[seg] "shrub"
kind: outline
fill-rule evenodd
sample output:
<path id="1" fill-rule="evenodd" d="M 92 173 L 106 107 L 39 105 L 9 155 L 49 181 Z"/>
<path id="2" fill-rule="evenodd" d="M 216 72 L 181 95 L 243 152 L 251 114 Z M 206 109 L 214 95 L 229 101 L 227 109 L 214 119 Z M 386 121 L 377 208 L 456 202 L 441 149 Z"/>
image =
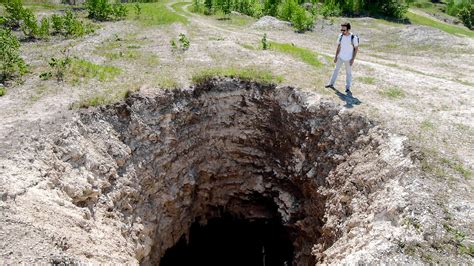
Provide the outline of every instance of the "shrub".
<path id="1" fill-rule="evenodd" d="M 289 21 L 291 20 L 294 13 L 297 8 L 299 7 L 296 1 L 294 0 L 284 0 L 278 7 L 278 17 L 284 20 Z"/>
<path id="2" fill-rule="evenodd" d="M 60 34 L 62 33 L 64 26 L 64 22 L 63 17 L 56 14 L 53 14 L 51 18 L 52 27 L 55 33 Z"/>
<path id="3" fill-rule="evenodd" d="M 180 44 L 180 48 L 184 51 L 189 49 L 190 43 L 189 39 L 187 38 L 185 34 L 181 33 L 178 40 Z"/>
<path id="4" fill-rule="evenodd" d="M 120 3 L 117 3 L 113 5 L 108 2 L 108 0 L 86 0 L 85 6 L 88 11 L 88 17 L 95 20 L 102 21 L 117 20 L 125 18 L 128 12 L 128 11 L 124 5 Z"/>
<path id="5" fill-rule="evenodd" d="M 264 0 L 263 3 L 263 9 L 265 14 L 271 16 L 277 16 L 278 9 L 278 5 L 279 5 L 281 1 L 279 0 Z"/>
<path id="6" fill-rule="evenodd" d="M 342 13 L 342 11 L 338 3 L 337 4 L 335 0 L 329 0 L 325 1 L 320 10 L 321 15 L 326 18 L 328 17 L 335 16 L 340 16 Z"/>
<path id="7" fill-rule="evenodd" d="M 298 6 L 294 11 L 292 15 L 291 20 L 293 27 L 295 27 L 297 31 L 302 32 L 309 30 L 313 27 L 314 23 L 314 19 L 312 15 L 302 7 Z"/>
<path id="8" fill-rule="evenodd" d="M 474 5 L 470 5 L 469 7 L 465 7 L 459 11 L 458 16 L 461 20 L 465 26 L 472 30 L 474 30 Z"/>
<path id="9" fill-rule="evenodd" d="M 86 25 L 82 22 L 78 20 L 71 10 L 67 10 L 65 15 L 63 16 L 62 21 L 63 30 L 61 31 L 64 35 L 69 36 L 79 37 L 84 35 L 93 31 L 92 27 L 90 25 Z"/>
<path id="10" fill-rule="evenodd" d="M 50 35 L 50 21 L 49 19 L 45 17 L 46 18 L 42 18 L 42 20 L 41 20 L 38 32 L 39 37 L 44 38 L 48 38 Z"/>
<path id="11" fill-rule="evenodd" d="M 126 7 L 122 4 L 121 3 L 117 3 L 117 4 L 112 5 L 112 15 L 115 20 L 119 20 L 124 19 L 127 15 L 128 11 Z"/>
<path id="12" fill-rule="evenodd" d="M 36 17 L 33 12 L 29 9 L 24 9 L 22 17 L 21 28 L 22 31 L 27 37 L 32 38 L 37 38 L 39 34 L 39 28 L 37 22 Z"/>
<path id="13" fill-rule="evenodd" d="M 0 28 L 0 83 L 15 76 L 20 76 L 26 73 L 27 68 L 25 63 L 19 54 L 19 50 L 20 44 L 17 38 L 13 35 L 9 29 Z"/>
<path id="14" fill-rule="evenodd" d="M 401 2 L 402 1 L 396 0 L 385 0 L 387 1 L 382 1 L 378 7 L 379 9 L 381 14 L 391 17 L 400 19 L 404 17 L 408 9 L 408 5 Z"/>
<path id="15" fill-rule="evenodd" d="M 58 82 L 63 81 L 66 73 L 71 63 L 71 58 L 64 52 L 66 51 L 62 51 L 62 52 L 65 56 L 61 58 L 53 58 L 55 57 L 50 58 L 49 62 L 48 63 L 51 69 L 51 71 L 41 73 L 39 77 L 43 80 L 50 79 L 48 78 L 55 77 Z"/>
<path id="16" fill-rule="evenodd" d="M 262 48 L 263 50 L 267 50 L 269 48 L 269 44 L 267 40 L 267 34 L 265 33 L 262 38 L 261 42 L 262 44 Z"/>
<path id="17" fill-rule="evenodd" d="M 21 0 L 7 0 L 4 4 L 7 15 L 6 18 L 6 22 L 9 28 L 16 29 L 20 26 L 20 21 L 22 20 L 24 9 L 23 5 Z"/>
<path id="18" fill-rule="evenodd" d="M 139 3 L 135 3 L 134 7 L 135 13 L 136 16 L 139 17 L 140 17 L 142 9 Z"/>

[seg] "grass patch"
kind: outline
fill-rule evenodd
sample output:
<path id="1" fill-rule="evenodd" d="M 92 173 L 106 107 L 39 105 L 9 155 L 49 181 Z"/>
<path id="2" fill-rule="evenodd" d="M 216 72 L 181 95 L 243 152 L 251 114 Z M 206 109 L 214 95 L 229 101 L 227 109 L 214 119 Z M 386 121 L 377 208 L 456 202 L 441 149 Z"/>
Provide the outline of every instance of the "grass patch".
<path id="1" fill-rule="evenodd" d="M 134 11 L 134 4 L 126 4 L 128 11 L 128 19 L 132 20 L 137 19 L 142 25 L 146 26 L 165 25 L 176 23 L 188 24 L 188 19 L 181 15 L 171 11 L 164 5 L 168 2 L 164 1 L 163 2 L 145 3 L 139 3 L 141 10 L 141 14 L 137 17 Z"/>
<path id="2" fill-rule="evenodd" d="M 393 99 L 400 99 L 405 97 L 405 94 L 403 90 L 397 87 L 390 87 L 392 88 L 383 89 L 378 91 L 378 93 L 382 96 Z"/>
<path id="3" fill-rule="evenodd" d="M 4 87 L 0 87 L 0 97 L 6 94 L 6 89 Z"/>
<path id="4" fill-rule="evenodd" d="M 371 77 L 359 77 L 358 80 L 363 83 L 365 84 L 374 85 L 375 83 L 375 78 Z"/>
<path id="5" fill-rule="evenodd" d="M 237 68 L 232 67 L 228 68 L 213 68 L 204 70 L 194 74 L 192 77 L 192 81 L 195 85 L 206 81 L 215 77 L 223 77 L 238 78 L 242 80 L 254 81 L 265 84 L 280 83 L 284 80 L 282 76 L 276 75 L 267 70 L 264 70 L 252 67 L 248 68 Z"/>
<path id="6" fill-rule="evenodd" d="M 83 98 L 77 102 L 73 103 L 70 107 L 70 109 L 86 108 L 110 104 L 112 104 L 128 97 L 132 93 L 139 90 L 138 86 L 133 87 L 114 89 L 109 89 Z"/>
<path id="7" fill-rule="evenodd" d="M 443 158 L 442 157 L 441 162 L 446 165 L 453 170 L 462 175 L 465 179 L 469 179 L 472 175 L 472 172 L 468 169 L 464 168 L 464 167 L 462 164 L 449 159 Z"/>
<path id="8" fill-rule="evenodd" d="M 183 9 L 184 6 L 189 4 L 192 2 L 177 2 L 171 5 L 171 7 L 177 12 L 184 13 L 185 11 Z"/>
<path id="9" fill-rule="evenodd" d="M 221 12 L 218 11 L 215 15 L 212 15 L 212 17 L 218 20 L 221 24 L 233 26 L 246 26 L 256 21 L 255 18 L 253 18 L 249 16 L 241 14 L 235 14 L 225 15 Z"/>
<path id="10" fill-rule="evenodd" d="M 240 43 L 238 44 L 244 48 L 245 48 L 249 50 L 256 50 L 258 49 L 254 46 L 250 44 L 244 44 Z"/>
<path id="11" fill-rule="evenodd" d="M 109 60 L 128 59 L 136 59 L 140 57 L 140 53 L 136 51 L 129 51 L 121 52 L 123 51 L 119 51 L 117 52 L 113 52 L 105 53 L 104 56 Z"/>
<path id="12" fill-rule="evenodd" d="M 270 50 L 276 51 L 290 55 L 310 65 L 315 67 L 319 67 L 323 66 L 322 62 L 318 60 L 317 55 L 318 57 L 318 54 L 308 49 L 304 48 L 298 47 L 293 44 L 284 43 L 270 42 Z"/>
<path id="13" fill-rule="evenodd" d="M 161 75 L 160 77 L 159 75 L 156 81 L 158 87 L 164 89 L 175 89 L 179 88 L 179 85 L 177 81 L 169 75 Z"/>
<path id="14" fill-rule="evenodd" d="M 456 35 L 462 35 L 470 37 L 474 37 L 474 31 L 471 31 L 467 29 L 452 25 L 441 22 L 435 19 L 432 19 L 428 17 L 416 14 L 414 12 L 408 11 L 406 15 L 409 20 L 413 24 L 423 25 L 433 27 L 448 33 Z"/>
<path id="15" fill-rule="evenodd" d="M 426 120 L 422 122 L 420 126 L 422 128 L 420 129 L 427 130 L 434 130 L 436 128 L 435 124 L 430 121 Z"/>
<path id="16" fill-rule="evenodd" d="M 77 81 L 80 79 L 89 79 L 96 78 L 100 81 L 108 81 L 114 78 L 119 75 L 122 71 L 118 68 L 113 66 L 107 65 L 98 65 L 86 60 L 82 59 L 76 59 L 72 61 L 71 66 L 70 72 L 73 78 L 73 81 Z"/>

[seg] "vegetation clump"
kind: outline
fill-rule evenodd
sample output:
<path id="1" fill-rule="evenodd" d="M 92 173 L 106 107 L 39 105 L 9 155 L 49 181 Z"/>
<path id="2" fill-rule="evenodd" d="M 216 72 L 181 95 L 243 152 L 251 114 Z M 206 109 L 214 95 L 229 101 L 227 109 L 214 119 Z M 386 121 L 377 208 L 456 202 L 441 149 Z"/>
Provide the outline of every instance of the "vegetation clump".
<path id="1" fill-rule="evenodd" d="M 0 27 L 0 82 L 4 83 L 3 82 L 16 76 L 21 76 L 26 73 L 27 67 L 24 61 L 20 56 L 19 50 L 20 44 L 16 36 L 12 34 L 11 30 Z"/>
<path id="2" fill-rule="evenodd" d="M 4 24 L 8 29 L 15 30 L 20 29 L 26 38 L 31 39 L 48 39 L 52 34 L 61 35 L 67 37 L 80 37 L 85 35 L 94 31 L 92 24 L 83 22 L 77 18 L 77 17 L 71 10 L 66 10 L 64 15 L 59 15 L 55 14 L 50 17 L 43 17 L 39 22 L 36 16 L 31 9 L 24 8 L 21 0 L 10 0 L 5 3 L 6 16 Z"/>
<path id="3" fill-rule="evenodd" d="M 112 4 L 107 0 L 87 0 L 85 4 L 88 11 L 88 17 L 95 20 L 102 21 L 119 20 L 123 19 L 127 16 L 128 10 L 124 5 L 119 2 Z"/>

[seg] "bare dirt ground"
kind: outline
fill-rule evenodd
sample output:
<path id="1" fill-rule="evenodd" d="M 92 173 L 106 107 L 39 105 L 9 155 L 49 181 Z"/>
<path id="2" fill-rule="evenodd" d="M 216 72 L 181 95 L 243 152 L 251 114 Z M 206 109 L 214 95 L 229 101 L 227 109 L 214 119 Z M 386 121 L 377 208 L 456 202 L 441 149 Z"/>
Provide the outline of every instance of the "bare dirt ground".
<path id="1" fill-rule="evenodd" d="M 423 261 L 468 262 L 472 254 L 456 247 L 472 249 L 474 225 L 472 189 L 473 185 L 474 152 L 474 39 L 454 36 L 429 27 L 396 24 L 370 18 L 350 18 L 354 32 L 360 36 L 361 44 L 353 70 L 353 98 L 324 88 L 334 67 L 329 57 L 333 57 L 340 19 L 317 21 L 314 31 L 301 34 L 289 27 L 265 28 L 251 26 L 257 21 L 243 16 L 244 24 L 194 14 L 188 11 L 189 3 L 180 10 L 173 9 L 174 0 L 166 5 L 169 9 L 188 18 L 189 23 L 147 27 L 140 26 L 136 21 L 101 23 L 101 28 L 96 33 L 77 40 L 54 40 L 22 43 L 22 55 L 32 70 L 21 82 L 8 85 L 8 93 L 0 99 L 0 183 L 1 201 L 0 234 L 2 238 L 0 260 L 7 263 L 46 262 L 60 255 L 63 262 L 69 246 L 66 236 L 73 234 L 79 235 L 89 224 L 80 221 L 81 212 L 60 193 L 48 191 L 48 184 L 38 172 L 41 164 L 34 151 L 38 143 L 60 131 L 64 124 L 75 119 L 77 110 L 70 110 L 71 105 L 92 95 L 114 95 L 126 89 L 153 92 L 168 87 L 188 87 L 193 73 L 212 67 L 256 67 L 269 70 L 284 77 L 283 85 L 291 85 L 313 94 L 314 101 L 325 100 L 335 102 L 348 112 L 365 116 L 396 134 L 407 136 L 413 148 L 421 152 L 421 166 L 426 177 L 410 179 L 411 184 L 404 184 L 412 194 L 403 193 L 403 197 L 413 197 L 412 203 L 414 220 L 407 219 L 405 226 L 414 232 L 412 239 L 420 240 L 452 238 L 445 241 L 455 248 L 433 247 L 413 244 L 409 241 L 400 244 L 400 248 L 408 255 L 420 257 Z M 80 78 L 78 82 L 41 81 L 37 75 L 46 68 L 49 57 L 61 56 L 60 50 L 66 47 L 70 55 L 99 64 L 113 65 L 121 69 L 121 74 L 104 82 L 93 78 Z M 291 56 L 271 50 L 249 49 L 248 44 L 258 48 L 264 32 L 270 40 L 281 43 L 291 43 L 322 55 L 323 67 L 314 67 Z M 118 236 L 113 244 L 118 251 L 123 244 L 123 255 L 117 255 L 115 262 L 138 263 L 131 259 L 134 248 Z M 172 52 L 169 40 L 177 38 L 179 33 L 187 34 L 191 43 L 189 50 L 182 52 Z M 109 258 L 107 249 L 103 247 L 97 250 L 84 249 L 82 255 L 94 262 L 107 262 Z M 108 245 L 106 234 L 115 235 L 107 225 L 101 225 L 102 235 L 96 244 Z M 76 226 L 72 233 L 55 218 L 56 214 Z M 341 71 L 336 87 L 342 92 L 344 75 Z M 68 242 L 87 246 L 87 239 L 84 235 L 80 240 Z M 61 208 L 71 210 L 70 218 Z M 130 52 L 130 56 L 113 56 Z M 445 261 L 440 254 L 450 255 Z M 61 230 L 53 234 L 55 226 Z M 455 242 L 462 235 L 462 243 Z"/>

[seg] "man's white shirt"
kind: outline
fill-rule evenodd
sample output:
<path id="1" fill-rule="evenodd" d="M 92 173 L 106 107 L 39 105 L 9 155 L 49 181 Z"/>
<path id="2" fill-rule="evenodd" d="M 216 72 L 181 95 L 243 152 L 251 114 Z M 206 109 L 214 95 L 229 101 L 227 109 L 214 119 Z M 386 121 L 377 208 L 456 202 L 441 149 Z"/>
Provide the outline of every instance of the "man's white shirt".
<path id="1" fill-rule="evenodd" d="M 338 46 L 340 43 L 341 45 L 340 51 L 338 57 L 344 61 L 352 60 L 354 47 L 358 47 L 359 43 L 358 42 L 358 38 L 354 36 L 353 42 L 353 46 L 351 42 L 351 38 L 352 33 L 346 36 L 341 33 L 338 37 L 337 42 Z M 341 37 L 342 34 L 342 39 Z"/>

